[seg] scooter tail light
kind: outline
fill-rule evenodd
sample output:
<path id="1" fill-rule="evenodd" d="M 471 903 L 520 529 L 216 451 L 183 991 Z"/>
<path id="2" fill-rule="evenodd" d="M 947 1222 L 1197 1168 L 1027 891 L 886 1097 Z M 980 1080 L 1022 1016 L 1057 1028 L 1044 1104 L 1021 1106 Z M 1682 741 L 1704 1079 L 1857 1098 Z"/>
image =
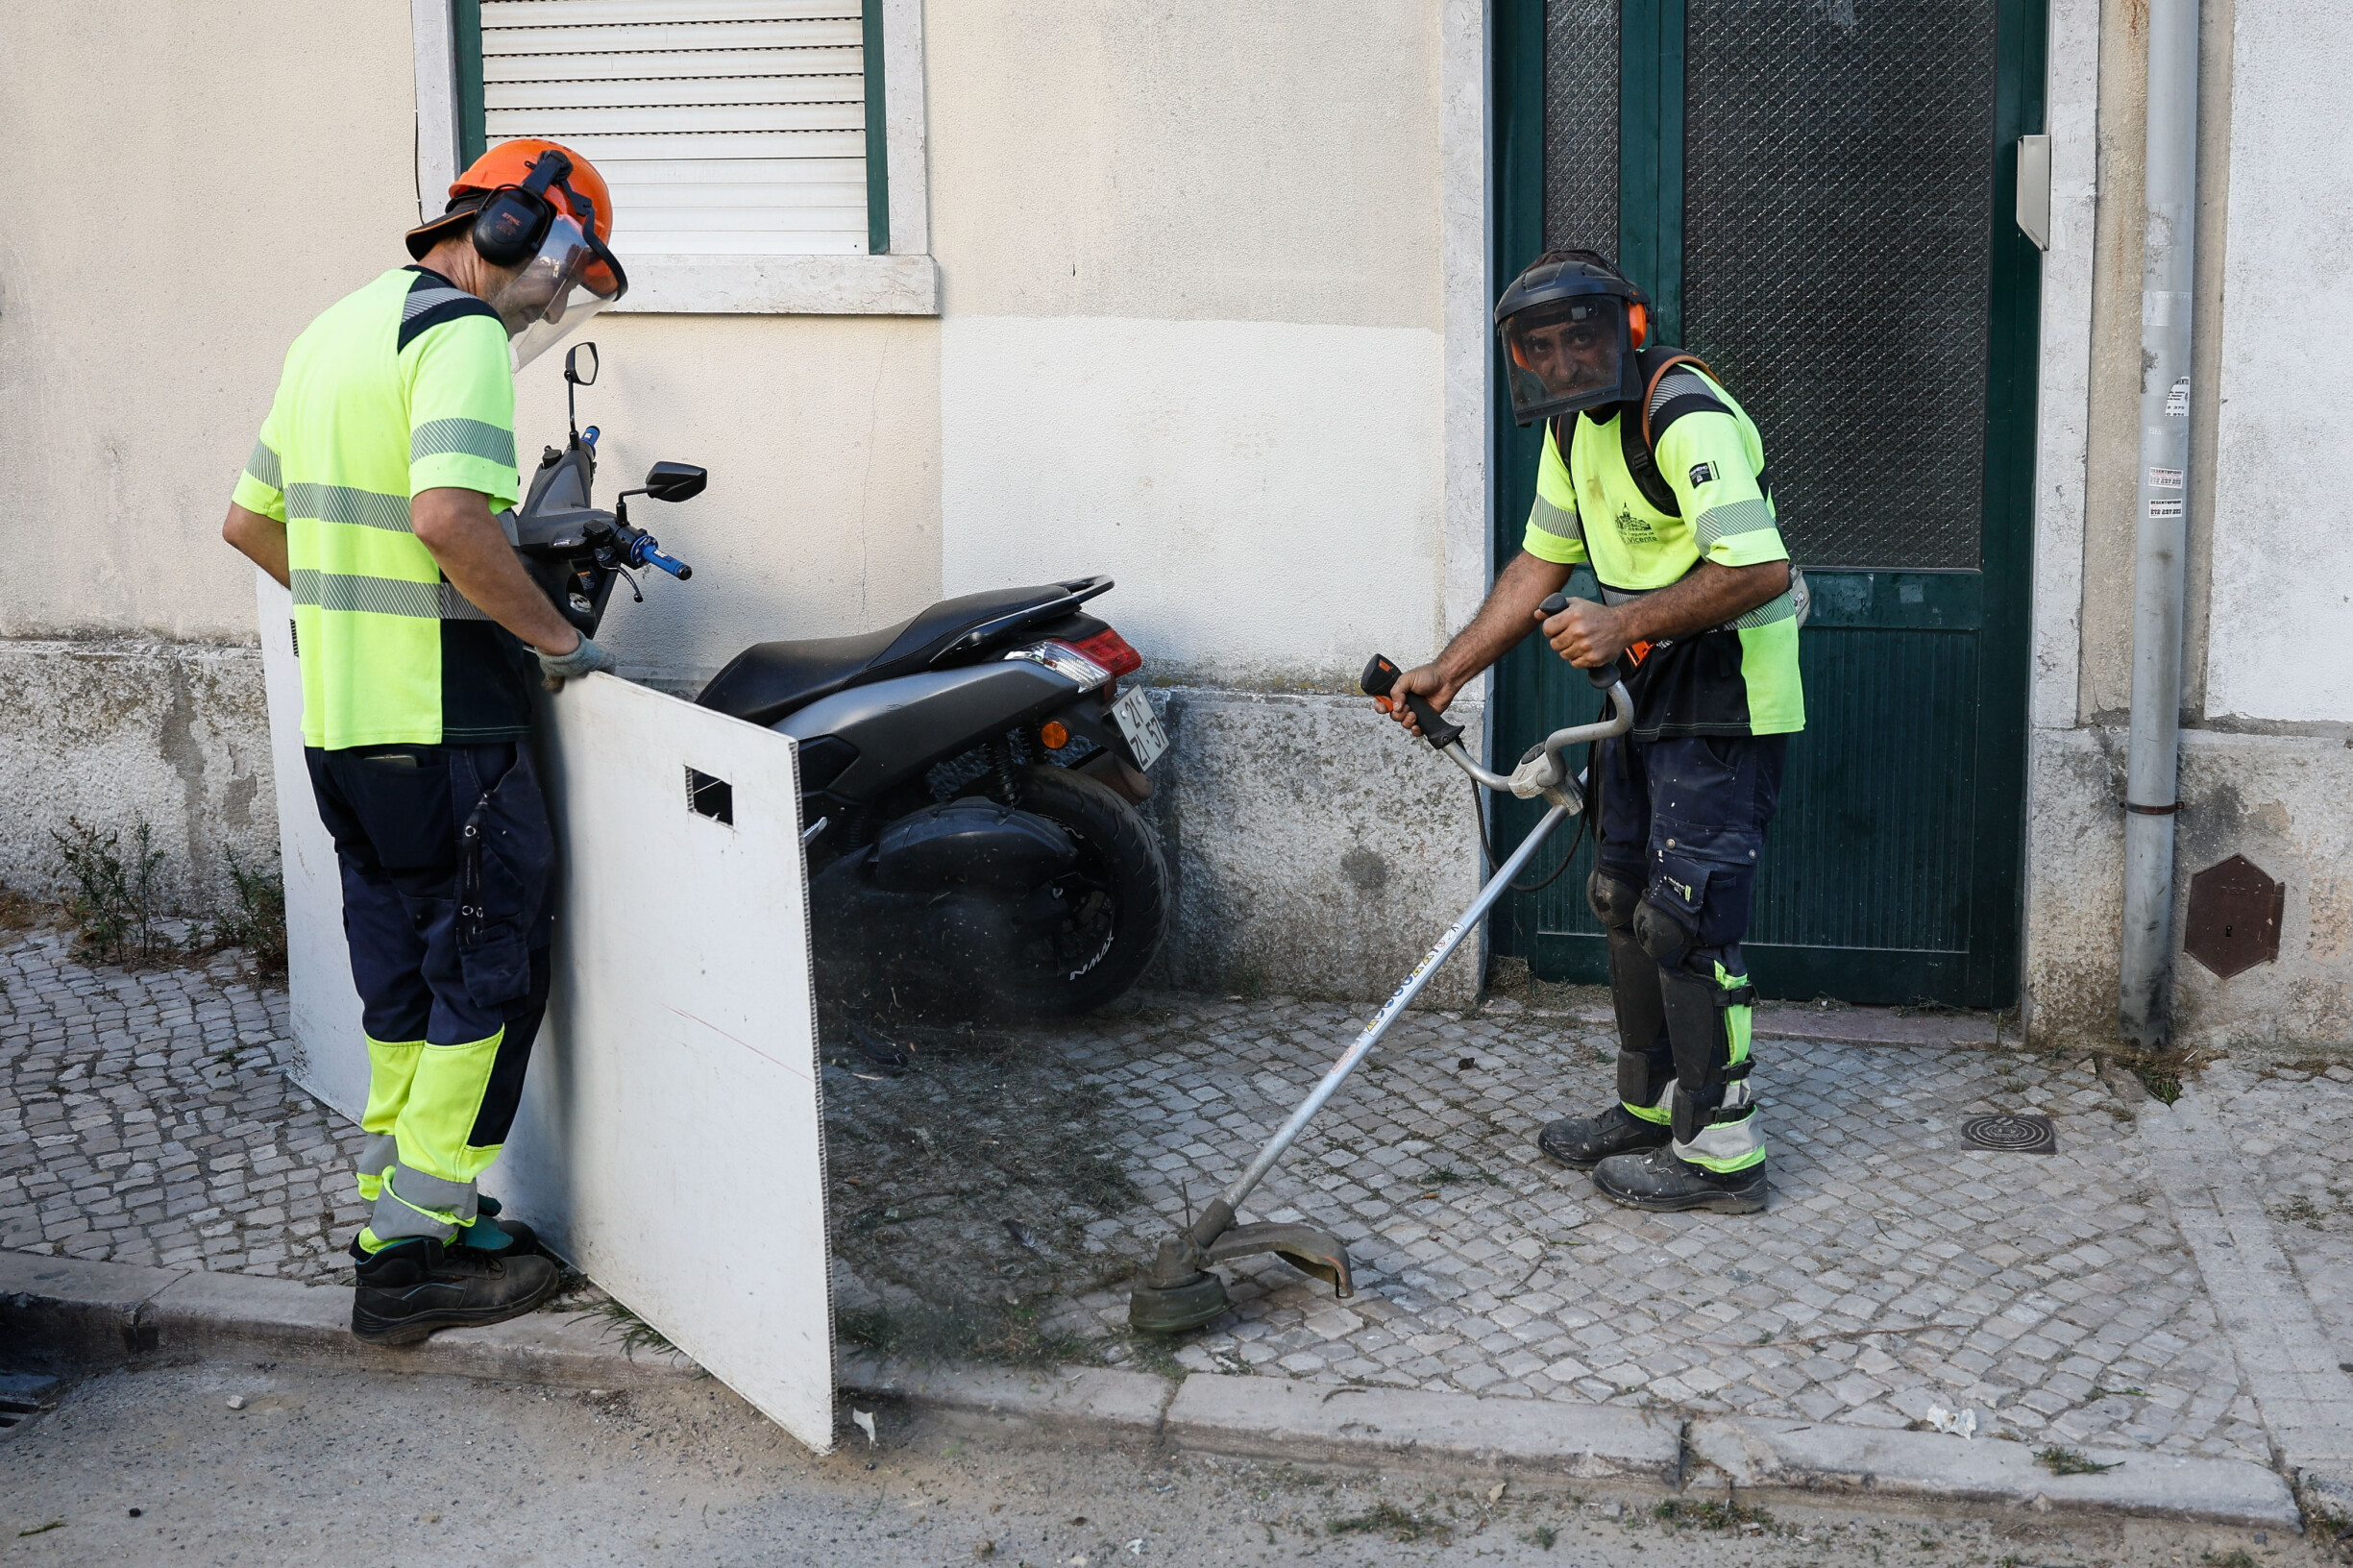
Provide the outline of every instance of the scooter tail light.
<path id="1" fill-rule="evenodd" d="M 1008 650 L 1003 656 L 1006 661 L 1020 660 L 1035 663 L 1054 671 L 1078 684 L 1082 691 L 1094 691 L 1114 681 L 1114 674 L 1072 645 L 1057 641 L 1046 641 Z"/>
<path id="2" fill-rule="evenodd" d="M 1106 626 L 1103 630 L 1078 642 L 1063 644 L 1103 669 L 1114 678 L 1139 671 L 1143 662 L 1140 654 L 1115 629 Z"/>

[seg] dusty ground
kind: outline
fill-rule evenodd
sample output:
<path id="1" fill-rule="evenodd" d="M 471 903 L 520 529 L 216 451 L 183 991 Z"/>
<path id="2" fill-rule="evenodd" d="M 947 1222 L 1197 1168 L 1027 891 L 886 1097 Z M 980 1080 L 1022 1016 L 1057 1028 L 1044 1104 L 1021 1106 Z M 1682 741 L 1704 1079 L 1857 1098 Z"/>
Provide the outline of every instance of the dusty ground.
<path id="1" fill-rule="evenodd" d="M 879 1447 L 849 1428 L 837 1454 L 814 1458 L 714 1383 L 601 1395 L 434 1379 L 217 1365 L 103 1374 L 67 1388 L 57 1408 L 0 1442 L 0 1560 L 25 1564 L 303 1566 L 359 1562 L 377 1568 L 498 1564 L 1002 1564 L 1009 1568 L 1103 1568 L 1124 1562 L 1401 1564 L 1494 1561 L 1581 1568 L 1784 1568 L 1839 1564 L 2065 1565 L 2069 1568 L 2292 1568 L 2323 1560 L 2303 1539 L 2174 1528 L 2064 1528 L 1982 1518 L 1865 1514 L 1852 1509 L 1723 1509 L 1635 1495 L 1610 1497 L 1477 1476 L 1326 1474 L 1148 1451 L 1038 1448 L 878 1413 Z"/>

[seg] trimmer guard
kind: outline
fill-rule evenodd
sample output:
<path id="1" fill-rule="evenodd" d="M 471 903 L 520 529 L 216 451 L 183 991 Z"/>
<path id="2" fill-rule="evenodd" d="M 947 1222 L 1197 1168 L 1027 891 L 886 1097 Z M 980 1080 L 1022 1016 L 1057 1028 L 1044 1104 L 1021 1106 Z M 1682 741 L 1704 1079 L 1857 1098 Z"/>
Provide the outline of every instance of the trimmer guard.
<path id="1" fill-rule="evenodd" d="M 1301 1271 L 1318 1278 L 1334 1286 L 1337 1299 L 1346 1299 L 1355 1294 L 1351 1263 L 1344 1246 L 1331 1235 L 1304 1225 L 1266 1222 L 1234 1226 L 1216 1238 L 1203 1253 L 1206 1262 L 1213 1263 L 1269 1251 Z"/>

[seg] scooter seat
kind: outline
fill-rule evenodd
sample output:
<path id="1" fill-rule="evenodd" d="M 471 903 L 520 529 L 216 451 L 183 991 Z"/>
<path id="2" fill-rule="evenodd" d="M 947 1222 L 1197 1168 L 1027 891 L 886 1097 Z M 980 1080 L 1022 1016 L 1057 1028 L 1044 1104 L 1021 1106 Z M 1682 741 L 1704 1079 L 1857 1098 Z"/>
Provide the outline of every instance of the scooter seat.
<path id="1" fill-rule="evenodd" d="M 696 698 L 698 704 L 766 726 L 811 703 L 848 687 L 889 679 L 923 669 L 973 627 L 1071 599 L 1074 584 L 1053 583 L 1036 586 L 988 591 L 936 602 L 910 620 L 858 636 L 761 643 L 746 649 L 717 674 Z"/>

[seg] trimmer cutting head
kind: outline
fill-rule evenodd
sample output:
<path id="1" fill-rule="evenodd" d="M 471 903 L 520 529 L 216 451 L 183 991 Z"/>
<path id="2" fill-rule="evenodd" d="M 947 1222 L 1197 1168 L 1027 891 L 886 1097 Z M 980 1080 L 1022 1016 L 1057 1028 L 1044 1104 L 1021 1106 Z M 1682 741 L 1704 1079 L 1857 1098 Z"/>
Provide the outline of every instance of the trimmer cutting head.
<path id="1" fill-rule="evenodd" d="M 1304 1225 L 1268 1222 L 1236 1226 L 1233 1209 L 1220 1198 L 1194 1224 L 1163 1240 L 1151 1266 L 1140 1272 L 1131 1294 L 1130 1324 L 1140 1333 L 1171 1334 L 1205 1324 L 1222 1313 L 1229 1305 L 1223 1280 L 1205 1265 L 1261 1253 L 1273 1253 L 1287 1262 L 1332 1285 L 1338 1299 L 1354 1295 L 1352 1266 L 1344 1246 L 1330 1235 Z"/>

